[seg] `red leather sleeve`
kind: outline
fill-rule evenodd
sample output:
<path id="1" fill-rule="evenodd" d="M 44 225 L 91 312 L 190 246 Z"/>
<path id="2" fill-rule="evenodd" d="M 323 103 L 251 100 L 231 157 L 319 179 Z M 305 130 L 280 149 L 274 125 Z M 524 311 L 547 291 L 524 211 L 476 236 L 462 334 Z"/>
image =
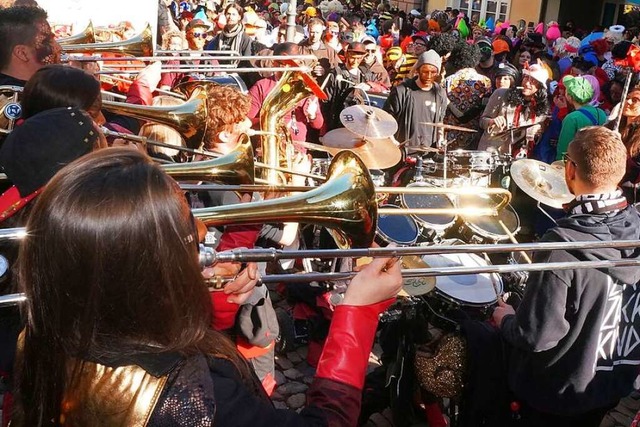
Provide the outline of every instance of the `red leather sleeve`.
<path id="1" fill-rule="evenodd" d="M 328 337 L 319 362 L 316 377 L 328 379 L 353 386 L 359 390 L 363 388 L 366 370 L 378 323 L 378 317 L 395 299 L 390 299 L 376 304 L 365 306 L 351 306 L 341 305 L 337 307 L 334 313 Z"/>

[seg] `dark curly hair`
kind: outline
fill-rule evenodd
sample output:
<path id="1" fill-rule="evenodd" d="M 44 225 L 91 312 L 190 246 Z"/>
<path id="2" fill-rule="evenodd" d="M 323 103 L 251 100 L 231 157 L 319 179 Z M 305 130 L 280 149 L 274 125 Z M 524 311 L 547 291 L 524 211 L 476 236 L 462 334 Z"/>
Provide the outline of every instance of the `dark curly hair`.
<path id="1" fill-rule="evenodd" d="M 508 90 L 505 100 L 507 105 L 514 107 L 519 105 L 523 105 L 530 115 L 532 106 L 533 108 L 533 112 L 536 116 L 540 116 L 548 114 L 550 105 L 547 92 L 544 88 L 540 86 L 538 91 L 535 94 L 532 99 L 528 100 L 524 98 L 520 89 L 514 88 Z"/>
<path id="2" fill-rule="evenodd" d="M 447 74 L 452 74 L 464 68 L 474 68 L 479 64 L 481 55 L 478 45 L 472 45 L 460 40 L 451 51 L 451 54 L 446 63 Z"/>
<path id="3" fill-rule="evenodd" d="M 459 41 L 459 37 L 452 34 L 446 33 L 442 33 L 433 36 L 430 40 L 428 48 L 434 50 L 438 55 L 443 56 L 451 52 Z"/>

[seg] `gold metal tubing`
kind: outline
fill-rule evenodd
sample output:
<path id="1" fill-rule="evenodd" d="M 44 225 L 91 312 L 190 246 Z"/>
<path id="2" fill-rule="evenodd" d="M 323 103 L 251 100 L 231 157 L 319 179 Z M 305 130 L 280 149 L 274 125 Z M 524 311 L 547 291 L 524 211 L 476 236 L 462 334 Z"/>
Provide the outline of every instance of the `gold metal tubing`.
<path id="1" fill-rule="evenodd" d="M 329 167 L 326 183 L 308 192 L 272 200 L 192 210 L 194 216 L 209 226 L 225 225 L 260 224 L 271 222 L 297 222 L 310 223 L 326 227 L 340 248 L 355 247 L 367 247 L 372 244 L 377 224 L 377 207 L 373 183 L 366 167 L 357 155 L 343 150 L 334 157 Z"/>
<path id="2" fill-rule="evenodd" d="M 130 39 L 123 41 L 99 43 L 71 44 L 62 46 L 62 51 L 67 54 L 82 53 L 114 53 L 136 57 L 149 56 L 153 55 L 153 36 L 151 27 L 149 25 L 139 34 Z M 70 60 L 76 60 L 75 58 Z"/>
<path id="3" fill-rule="evenodd" d="M 176 97 L 183 100 L 185 100 L 188 98 L 186 96 L 180 93 L 157 88 L 154 90 L 160 93 Z M 131 83 L 135 80 L 131 79 L 128 79 L 114 75 L 109 76 L 111 77 L 107 77 L 110 79 L 126 83 Z M 101 81 L 103 81 L 102 76 L 101 77 Z M 126 96 L 124 96 L 124 99 L 126 99 Z M 117 70 L 112 70 L 115 71 Z"/>
<path id="4" fill-rule="evenodd" d="M 187 61 L 196 59 L 203 60 L 231 61 L 246 60 L 262 60 L 266 59 L 273 60 L 282 60 L 286 59 L 290 60 L 311 61 L 317 60 L 315 56 L 311 55 L 293 55 L 289 56 L 285 55 L 271 56 L 252 55 L 246 56 L 232 56 L 234 55 L 218 56 L 208 53 L 212 51 L 167 51 L 173 54 L 181 53 L 190 54 L 196 54 L 199 56 L 172 56 L 168 55 L 136 56 L 102 57 L 98 56 L 70 58 L 72 60 L 82 62 L 95 62 L 99 61 L 103 62 L 116 61 Z"/>

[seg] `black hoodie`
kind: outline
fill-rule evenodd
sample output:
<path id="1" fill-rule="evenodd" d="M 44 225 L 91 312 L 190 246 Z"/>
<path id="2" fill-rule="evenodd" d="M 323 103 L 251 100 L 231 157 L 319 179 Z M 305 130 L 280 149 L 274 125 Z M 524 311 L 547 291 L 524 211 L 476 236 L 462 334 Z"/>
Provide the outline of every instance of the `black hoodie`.
<path id="1" fill-rule="evenodd" d="M 640 288 L 637 284 L 640 279 L 640 267 L 620 267 L 604 269 L 586 269 L 534 272 L 529 278 L 523 300 L 515 315 L 505 317 L 501 325 L 503 336 L 514 347 L 509 366 L 509 385 L 516 396 L 537 410 L 560 415 L 575 415 L 616 404 L 619 399 L 632 391 L 640 363 Z M 543 237 L 542 241 L 607 241 L 640 239 L 640 216 L 634 207 L 629 207 L 612 216 L 575 214 L 563 219 Z M 603 260 L 640 259 L 640 248 L 628 249 L 609 248 L 592 250 L 548 251 L 536 253 L 534 262 L 571 262 Z"/>

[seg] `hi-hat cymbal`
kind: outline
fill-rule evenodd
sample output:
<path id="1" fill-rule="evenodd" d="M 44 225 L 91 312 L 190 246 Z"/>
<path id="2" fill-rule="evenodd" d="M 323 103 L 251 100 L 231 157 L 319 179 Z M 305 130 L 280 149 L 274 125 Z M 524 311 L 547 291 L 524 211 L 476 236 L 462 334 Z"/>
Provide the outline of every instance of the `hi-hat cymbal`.
<path id="1" fill-rule="evenodd" d="M 387 138 L 392 136 L 397 132 L 398 128 L 397 122 L 393 116 L 381 109 L 376 107 L 363 105 L 355 105 L 344 109 L 340 113 L 340 120 L 343 125 L 352 132 L 359 136 L 371 138 Z"/>
<path id="2" fill-rule="evenodd" d="M 543 204 L 557 209 L 561 209 L 563 204 L 570 202 L 574 197 L 570 192 L 566 184 L 563 172 L 555 166 L 550 165 L 533 159 L 521 159 L 512 163 L 510 169 L 511 176 L 518 187 L 535 200 Z"/>
<path id="3" fill-rule="evenodd" d="M 403 290 L 407 295 L 416 296 L 424 295 L 432 291 L 436 286 L 436 278 L 432 276 L 427 277 L 407 278 L 404 279 Z M 400 261 L 403 269 L 408 269 L 429 268 L 429 265 L 419 256 L 403 256 Z"/>
<path id="4" fill-rule="evenodd" d="M 334 155 L 343 150 L 348 150 L 353 152 L 358 155 L 369 169 L 385 169 L 393 166 L 401 160 L 401 152 L 392 138 L 362 138 L 345 128 L 341 128 L 330 131 L 321 138 L 325 150 Z"/>
<path id="5" fill-rule="evenodd" d="M 458 126 L 450 125 L 442 123 L 420 122 L 420 124 L 444 129 L 446 131 L 456 131 L 474 133 L 478 130 Z"/>

